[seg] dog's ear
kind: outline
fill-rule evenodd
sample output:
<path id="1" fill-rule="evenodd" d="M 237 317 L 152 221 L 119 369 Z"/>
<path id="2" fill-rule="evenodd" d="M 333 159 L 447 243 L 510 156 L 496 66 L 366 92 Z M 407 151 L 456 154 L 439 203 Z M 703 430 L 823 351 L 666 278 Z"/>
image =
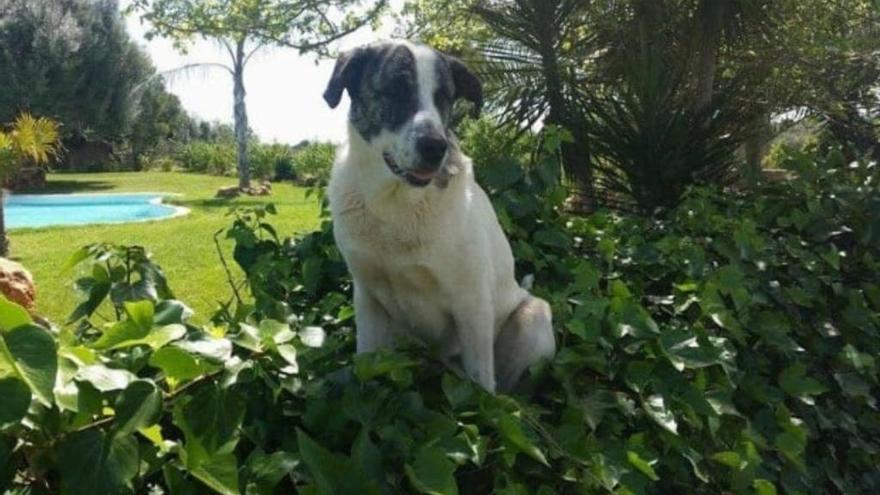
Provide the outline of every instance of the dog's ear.
<path id="1" fill-rule="evenodd" d="M 456 100 L 462 98 L 472 102 L 474 106 L 472 116 L 479 117 L 484 102 L 483 98 L 482 83 L 461 60 L 453 56 L 445 55 L 446 60 L 450 68 L 455 88 L 455 93 L 454 97 Z"/>
<path id="2" fill-rule="evenodd" d="M 348 90 L 351 97 L 352 89 L 358 85 L 367 62 L 371 55 L 371 51 L 369 47 L 360 47 L 345 52 L 340 55 L 337 60 L 329 82 L 323 94 L 323 98 L 331 108 L 336 108 L 341 101 L 343 90 Z"/>

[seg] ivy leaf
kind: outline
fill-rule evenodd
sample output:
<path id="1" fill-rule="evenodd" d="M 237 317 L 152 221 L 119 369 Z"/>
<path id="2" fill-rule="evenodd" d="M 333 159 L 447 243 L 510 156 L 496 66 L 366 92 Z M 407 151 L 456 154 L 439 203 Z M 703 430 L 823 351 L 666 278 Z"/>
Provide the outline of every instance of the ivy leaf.
<path id="1" fill-rule="evenodd" d="M 73 433 L 63 439 L 58 448 L 58 464 L 61 477 L 62 493 L 76 495 L 92 495 L 102 493 L 117 493 L 130 486 L 132 480 L 138 471 L 139 458 L 137 441 L 130 435 L 123 435 L 107 438 L 102 430 L 92 429 Z"/>
<path id="2" fill-rule="evenodd" d="M 446 457 L 443 451 L 434 447 L 422 447 L 418 451 L 412 464 L 408 463 L 405 466 L 405 471 L 409 481 L 418 492 L 429 495 L 458 495 L 458 489 L 454 474 L 457 466 Z"/>
<path id="3" fill-rule="evenodd" d="M 341 483 L 352 469 L 346 457 L 331 452 L 318 444 L 301 429 L 297 429 L 297 437 L 300 453 L 321 494 L 332 495 L 338 493 L 348 493 L 339 490 Z"/>
<path id="4" fill-rule="evenodd" d="M 79 370 L 75 376 L 76 380 L 90 383 L 96 389 L 102 392 L 106 392 L 125 389 L 129 384 L 138 378 L 129 371 L 121 369 L 112 369 L 100 364 L 85 366 Z"/>
<path id="5" fill-rule="evenodd" d="M 278 451 L 270 454 L 266 454 L 259 450 L 255 450 L 249 457 L 247 463 L 247 485 L 246 494 L 271 495 L 280 481 L 300 464 L 300 459 L 298 455 L 284 451 Z"/>
<path id="6" fill-rule="evenodd" d="M 146 345 L 153 349 L 159 349 L 176 340 L 180 339 L 186 335 L 186 327 L 181 324 L 171 324 L 158 327 L 149 332 L 145 337 L 121 342 L 112 346 L 111 349 L 117 349 L 141 345 Z"/>
<path id="7" fill-rule="evenodd" d="M 129 384 L 116 400 L 115 409 L 116 415 L 114 419 L 116 434 L 129 434 L 156 423 L 162 414 L 162 396 L 160 391 L 153 382 L 146 380 L 135 380 Z"/>
<path id="8" fill-rule="evenodd" d="M 677 422 L 672 412 L 668 409 L 662 396 L 658 395 L 652 395 L 643 402 L 643 408 L 647 413 L 655 422 L 668 431 L 674 434 L 678 435 L 677 426 Z"/>
<path id="9" fill-rule="evenodd" d="M 660 479 L 649 462 L 645 460 L 637 453 L 633 451 L 627 451 L 627 459 L 629 463 L 641 473 L 643 474 L 653 481 L 659 481 Z"/>
<path id="10" fill-rule="evenodd" d="M 503 440 L 516 451 L 522 452 L 544 465 L 549 467 L 549 463 L 543 453 L 526 435 L 522 428 L 520 420 L 511 414 L 508 413 L 501 416 L 497 424 L 497 428 Z"/>
<path id="11" fill-rule="evenodd" d="M 32 323 L 31 317 L 23 307 L 9 300 L 2 294 L 0 294 L 0 331 L 6 330 L 7 331 L 25 325 Z"/>
<path id="12" fill-rule="evenodd" d="M 818 395 L 827 391 L 826 387 L 816 380 L 806 376 L 806 365 L 801 362 L 797 362 L 787 368 L 780 374 L 778 379 L 780 387 L 787 393 L 792 396 L 800 398 L 806 396 Z"/>
<path id="13" fill-rule="evenodd" d="M 11 377 L 0 379 L 0 430 L 19 423 L 26 414 L 30 405 L 32 396 L 30 389 L 26 383 L 17 378 Z"/>
<path id="14" fill-rule="evenodd" d="M 38 400 L 47 407 L 52 404 L 54 397 L 53 391 L 57 372 L 57 350 L 54 338 L 48 330 L 32 324 L 26 324 L 4 332 L 0 333 L 0 370 L 9 370 L 21 380 L 28 385 Z"/>
<path id="15" fill-rule="evenodd" d="M 774 484 L 768 480 L 762 479 L 755 479 L 752 485 L 755 490 L 757 495 L 777 495 L 777 490 Z"/>
<path id="16" fill-rule="evenodd" d="M 149 359 L 149 365 L 161 369 L 167 379 L 172 386 L 176 386 L 181 383 L 198 377 L 202 375 L 216 370 L 218 366 L 205 361 L 176 346 L 172 345 L 159 349 L 152 354 Z"/>
<path id="17" fill-rule="evenodd" d="M 208 460 L 200 463 L 189 470 L 192 475 L 214 491 L 222 495 L 239 495 L 239 485 L 238 466 L 236 457 L 232 452 L 227 454 L 215 455 Z"/>

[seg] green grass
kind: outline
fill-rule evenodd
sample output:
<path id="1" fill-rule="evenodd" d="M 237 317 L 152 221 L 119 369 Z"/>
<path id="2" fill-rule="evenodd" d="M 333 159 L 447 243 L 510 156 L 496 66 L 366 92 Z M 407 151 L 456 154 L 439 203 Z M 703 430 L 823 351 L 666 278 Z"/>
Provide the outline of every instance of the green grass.
<path id="1" fill-rule="evenodd" d="M 93 174 L 49 174 L 46 193 L 103 193 L 148 191 L 178 193 L 182 196 L 166 198 L 166 202 L 190 208 L 190 214 L 177 218 L 139 223 L 31 229 L 17 229 L 10 232 L 12 258 L 24 264 L 33 274 L 37 287 L 37 306 L 40 313 L 55 322 L 63 322 L 80 298 L 72 285 L 76 272 L 62 273 L 63 266 L 75 249 L 86 244 L 103 241 L 144 246 L 164 269 L 170 285 L 176 296 L 195 309 L 198 321 L 204 322 L 216 308 L 218 301 L 227 299 L 231 293 L 213 241 L 215 231 L 232 224 L 228 214 L 231 206 L 275 203 L 279 214 L 269 219 L 280 236 L 288 236 L 315 228 L 318 224 L 318 206 L 315 197 L 306 198 L 304 189 L 287 184 L 273 184 L 273 195 L 268 197 L 243 197 L 231 200 L 215 200 L 213 196 L 218 187 L 236 184 L 234 178 L 167 172 L 130 172 Z M 222 245 L 227 255 L 231 250 L 231 242 L 224 239 Z M 227 257 L 238 277 L 242 276 L 231 258 Z"/>

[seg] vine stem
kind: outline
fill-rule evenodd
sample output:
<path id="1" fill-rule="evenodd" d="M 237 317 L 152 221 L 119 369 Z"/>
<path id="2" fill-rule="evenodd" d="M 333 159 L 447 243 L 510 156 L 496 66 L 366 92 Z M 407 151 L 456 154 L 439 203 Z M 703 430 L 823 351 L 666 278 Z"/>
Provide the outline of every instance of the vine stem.
<path id="1" fill-rule="evenodd" d="M 233 276 L 220 246 L 219 240 L 219 236 L 223 231 L 223 229 L 216 231 L 213 237 L 216 249 L 222 265 L 226 274 L 228 284 L 231 287 L 236 300 L 241 307 L 243 305 L 243 301 L 237 288 Z"/>

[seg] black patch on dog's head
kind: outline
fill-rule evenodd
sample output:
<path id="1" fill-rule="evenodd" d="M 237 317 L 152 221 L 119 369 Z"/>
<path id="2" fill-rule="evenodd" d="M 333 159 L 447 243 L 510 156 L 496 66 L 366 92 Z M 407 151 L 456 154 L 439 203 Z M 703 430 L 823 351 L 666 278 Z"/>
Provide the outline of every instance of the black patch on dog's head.
<path id="1" fill-rule="evenodd" d="M 333 109 L 339 104 L 343 90 L 348 90 L 351 100 L 349 120 L 367 142 L 385 129 L 396 131 L 420 110 L 417 64 L 415 56 L 408 46 L 401 43 L 388 42 L 365 46 L 342 54 L 338 59 L 324 95 L 325 100 Z M 445 126 L 449 123 L 453 102 L 461 97 L 473 102 L 477 114 L 483 102 L 480 82 L 458 59 L 435 52 L 437 56 L 435 64 L 436 89 L 433 98 Z"/>

